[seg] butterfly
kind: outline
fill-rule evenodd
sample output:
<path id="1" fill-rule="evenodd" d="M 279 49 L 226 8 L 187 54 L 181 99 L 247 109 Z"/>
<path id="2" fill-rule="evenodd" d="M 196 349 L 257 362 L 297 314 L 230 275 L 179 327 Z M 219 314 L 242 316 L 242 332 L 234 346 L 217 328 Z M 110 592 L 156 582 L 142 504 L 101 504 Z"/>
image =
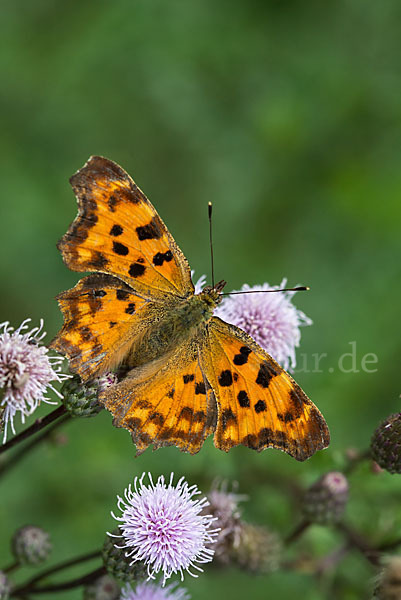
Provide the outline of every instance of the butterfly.
<path id="1" fill-rule="evenodd" d="M 329 431 L 322 415 L 288 373 L 245 332 L 213 315 L 213 311 L 220 302 L 224 280 L 196 295 L 188 262 L 151 203 L 126 172 L 113 161 L 94 155 L 70 180 L 78 202 L 78 215 L 59 242 L 58 247 L 67 266 L 74 271 L 91 273 L 80 280 L 75 287 L 56 296 L 64 318 L 63 327 L 51 344 L 52 348 L 68 357 L 71 370 L 86 382 L 123 366 L 125 374 L 120 381 L 99 393 L 99 402 L 114 415 L 114 426 L 129 429 L 139 454 L 152 444 L 154 448 L 171 445 L 193 454 L 200 450 L 206 438 L 213 433 L 215 447 L 225 451 L 240 444 L 259 451 L 270 447 L 281 449 L 301 462 L 329 444 Z"/>

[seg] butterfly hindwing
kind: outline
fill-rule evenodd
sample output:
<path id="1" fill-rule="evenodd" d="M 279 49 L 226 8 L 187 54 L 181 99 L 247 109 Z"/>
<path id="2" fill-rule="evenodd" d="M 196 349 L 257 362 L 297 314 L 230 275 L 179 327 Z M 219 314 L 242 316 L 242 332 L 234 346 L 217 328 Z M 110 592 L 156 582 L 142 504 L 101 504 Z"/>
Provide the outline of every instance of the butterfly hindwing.
<path id="1" fill-rule="evenodd" d="M 109 388 L 100 395 L 100 400 L 113 415 L 115 425 L 130 430 L 138 452 L 143 452 L 151 443 L 156 448 L 168 445 L 174 445 L 193 454 L 199 451 L 208 435 L 213 432 L 216 420 L 216 407 L 213 393 L 201 370 L 198 354 L 202 341 L 195 338 L 185 342 L 169 356 L 143 366 L 135 368 L 120 383 Z"/>
<path id="2" fill-rule="evenodd" d="M 102 157 L 93 156 L 70 180 L 78 201 L 78 215 L 67 232 L 59 242 L 58 246 L 68 267 L 76 271 L 102 272 L 117 276 L 129 285 L 144 298 L 152 299 L 163 298 L 167 293 L 184 297 L 194 292 L 187 261 L 154 208 L 146 197 L 126 172 L 114 162 Z"/>
<path id="3" fill-rule="evenodd" d="M 326 447 L 329 443 L 329 434 L 327 426 L 321 414 L 296 383 L 253 339 L 240 329 L 214 316 L 207 325 L 209 344 L 204 346 L 201 356 L 201 364 L 206 376 L 214 391 L 218 408 L 218 420 L 214 438 L 215 446 L 226 451 L 236 445 L 241 444 L 260 451 L 268 447 L 279 448 L 299 460 L 305 460 L 318 450 Z"/>
<path id="4" fill-rule="evenodd" d="M 53 349 L 67 356 L 71 370 L 79 374 L 85 381 L 112 369 L 119 364 L 135 341 L 135 339 L 148 324 L 154 305 L 136 294 L 130 287 L 114 277 L 104 274 L 94 274 L 81 279 L 75 287 L 60 294 L 57 298 L 64 317 L 64 325 L 51 345 Z"/>

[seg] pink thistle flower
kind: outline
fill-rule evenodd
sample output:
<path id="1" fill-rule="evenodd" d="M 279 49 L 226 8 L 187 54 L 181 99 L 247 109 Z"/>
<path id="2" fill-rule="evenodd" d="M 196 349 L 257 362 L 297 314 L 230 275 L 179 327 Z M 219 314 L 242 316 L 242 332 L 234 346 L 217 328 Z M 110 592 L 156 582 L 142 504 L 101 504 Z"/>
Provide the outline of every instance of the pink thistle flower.
<path id="1" fill-rule="evenodd" d="M 130 585 L 125 586 L 122 591 L 120 598 L 120 600 L 190 600 L 190 596 L 186 592 L 184 588 L 177 589 L 177 584 L 171 584 L 163 588 L 156 584 L 152 583 L 141 583 L 136 586 L 134 591 Z"/>
<path id="2" fill-rule="evenodd" d="M 224 320 L 241 328 L 250 335 L 279 363 L 287 370 L 295 368 L 296 364 L 295 348 L 299 346 L 301 334 L 300 327 L 313 324 L 311 320 L 301 311 L 294 306 L 291 301 L 293 296 L 296 292 L 261 293 L 226 296 L 216 310 L 215 314 Z M 285 287 L 287 280 L 283 279 L 280 286 L 271 286 L 267 283 L 260 285 L 251 286 L 244 284 L 241 289 L 236 291 L 253 291 L 278 289 Z"/>
<path id="3" fill-rule="evenodd" d="M 51 389 L 60 398 L 64 397 L 52 386 L 51 381 L 60 382 L 70 376 L 60 373 L 60 364 L 65 358 L 60 356 L 48 356 L 48 349 L 40 343 L 47 334 L 43 330 L 43 319 L 38 326 L 27 332 L 30 319 L 25 319 L 15 331 L 7 321 L 0 324 L 0 391 L 1 389 L 0 413 L 2 409 L 5 428 L 3 443 L 6 441 L 8 424 L 12 425 L 11 430 L 15 435 L 14 418 L 18 411 L 21 415 L 21 422 L 25 423 L 25 417 L 31 415 L 41 402 L 57 404 L 45 396 L 47 389 Z"/>
<path id="4" fill-rule="evenodd" d="M 134 481 L 134 490 L 129 486 L 124 493 L 124 498 L 118 496 L 117 505 L 123 516 L 117 517 L 112 513 L 113 517 L 120 522 L 119 527 L 124 543 L 120 548 L 127 548 L 126 557 L 132 559 L 130 565 L 141 560 L 147 567 L 148 577 L 153 579 L 155 574 L 163 571 L 163 586 L 173 573 L 180 573 L 182 581 L 184 570 L 193 576 L 198 576 L 189 569 L 203 570 L 195 563 L 203 564 L 212 560 L 215 551 L 206 546 L 215 540 L 218 530 L 210 530 L 214 518 L 210 515 L 200 513 L 209 504 L 206 498 L 196 500 L 192 498 L 200 493 L 196 485 L 190 487 L 183 477 L 173 486 L 173 472 L 167 485 L 162 475 L 154 485 L 150 472 L 148 476 L 151 484 L 146 487 L 143 482 L 145 472 L 140 479 L 136 477 Z"/>

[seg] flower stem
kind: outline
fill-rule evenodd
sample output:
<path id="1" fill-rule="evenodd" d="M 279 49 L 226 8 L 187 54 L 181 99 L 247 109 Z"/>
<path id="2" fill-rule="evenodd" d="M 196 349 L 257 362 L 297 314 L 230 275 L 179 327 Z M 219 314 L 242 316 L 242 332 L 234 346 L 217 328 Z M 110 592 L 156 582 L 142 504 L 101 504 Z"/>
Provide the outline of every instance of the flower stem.
<path id="1" fill-rule="evenodd" d="M 48 593 L 66 590 L 85 585 L 90 584 L 98 578 L 107 573 L 106 568 L 102 566 L 83 576 L 56 584 L 33 588 L 17 588 L 12 592 L 11 596 L 20 596 L 27 593 L 32 594 L 37 594 Z"/>
<path id="2" fill-rule="evenodd" d="M 284 545 L 289 545 L 298 539 L 307 529 L 311 524 L 310 522 L 305 520 L 300 523 L 285 539 L 284 543 L 286 544 Z"/>
<path id="3" fill-rule="evenodd" d="M 0 462 L 0 478 L 7 471 L 16 464 L 26 455 L 38 444 L 49 437 L 55 429 L 56 429 L 71 418 L 71 414 L 64 414 L 60 419 L 52 424 L 44 431 L 39 435 L 19 449 L 5 462 L 2 465 Z"/>
<path id="4" fill-rule="evenodd" d="M 376 566 L 380 565 L 380 555 L 377 549 L 372 546 L 360 533 L 348 525 L 342 522 L 341 522 L 336 525 L 337 530 L 344 534 L 350 546 L 355 548 L 361 552 L 365 557 L 372 565 Z"/>
<path id="5" fill-rule="evenodd" d="M 1 446 L 0 447 L 0 454 L 11 448 L 15 445 L 26 439 L 32 435 L 39 431 L 57 419 L 61 416 L 67 413 L 67 411 L 64 405 L 62 405 L 44 417 L 43 418 L 39 418 L 29 427 Z"/>
<path id="6" fill-rule="evenodd" d="M 16 570 L 20 565 L 21 564 L 17 561 L 15 561 L 15 562 L 6 567 L 2 569 L 1 569 L 3 573 L 7 574 L 12 572 Z"/>
<path id="7" fill-rule="evenodd" d="M 66 582 L 36 588 L 35 584 L 53 574 L 60 571 L 101 556 L 101 551 L 99 550 L 69 560 L 54 566 L 40 573 L 18 588 L 15 588 L 12 592 L 12 596 L 16 597 L 20 597 L 25 594 L 44 593 L 65 589 L 68 589 L 89 583 L 101 575 L 105 573 L 104 567 L 98 568 L 86 575 Z"/>

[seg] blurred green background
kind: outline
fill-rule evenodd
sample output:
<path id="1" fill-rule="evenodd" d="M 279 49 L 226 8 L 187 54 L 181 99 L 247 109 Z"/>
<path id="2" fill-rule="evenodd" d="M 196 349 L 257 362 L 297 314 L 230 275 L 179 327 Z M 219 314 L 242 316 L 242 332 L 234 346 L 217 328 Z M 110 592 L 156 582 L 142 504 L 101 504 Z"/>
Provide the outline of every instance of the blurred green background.
<path id="1" fill-rule="evenodd" d="M 53 563 L 98 547 L 111 527 L 115 498 L 135 475 L 150 469 L 155 476 L 172 470 L 207 490 L 215 476 L 238 481 L 240 490 L 250 496 L 244 510 L 246 518 L 286 534 L 300 521 L 297 508 L 280 478 L 307 485 L 328 469 L 340 468 L 346 447 L 365 448 L 378 421 L 399 409 L 401 205 L 401 5 L 397 0 L 328 2 L 291 0 L 200 0 L 28 1 L 0 3 L 1 207 L 1 318 L 17 326 L 25 317 L 44 318 L 50 341 L 62 323 L 54 295 L 75 284 L 80 276 L 67 270 L 54 246 L 76 214 L 76 202 L 67 179 L 93 154 L 102 154 L 120 163 L 150 197 L 198 275 L 209 272 L 207 201 L 214 201 L 215 266 L 218 278 L 226 278 L 229 289 L 267 281 L 277 285 L 286 276 L 290 284 L 309 284 L 312 292 L 296 295 L 295 302 L 315 323 L 302 331 L 301 351 L 309 366 L 294 375 L 326 417 L 332 433 L 331 448 L 302 464 L 275 450 L 257 454 L 240 447 L 226 455 L 214 449 L 211 439 L 194 458 L 170 447 L 136 458 L 128 432 L 112 428 L 110 415 L 70 423 L 65 429 L 69 442 L 66 446 L 48 445 L 36 450 L 0 483 L 0 567 L 10 562 L 8 540 L 17 526 L 32 522 L 51 530 L 54 546 Z M 210 567 L 198 580 L 186 577 L 185 584 L 195 600 L 225 596 L 231 600 L 249 598 L 366 598 L 375 572 L 361 556 L 351 554 L 319 584 L 307 571 L 258 576 Z M 401 484 L 396 476 L 371 474 L 367 465 L 352 476 L 348 519 L 374 540 L 400 531 Z M 314 526 L 293 550 L 323 555 L 342 543 L 335 533 Z M 350 350 L 350 342 L 356 342 L 357 372 L 341 372 L 338 358 Z M 377 354 L 377 371 L 369 373 L 360 368 L 365 353 Z M 316 373 L 312 361 L 315 353 L 327 353 Z M 80 591 L 69 591 L 59 597 L 79 599 Z"/>

